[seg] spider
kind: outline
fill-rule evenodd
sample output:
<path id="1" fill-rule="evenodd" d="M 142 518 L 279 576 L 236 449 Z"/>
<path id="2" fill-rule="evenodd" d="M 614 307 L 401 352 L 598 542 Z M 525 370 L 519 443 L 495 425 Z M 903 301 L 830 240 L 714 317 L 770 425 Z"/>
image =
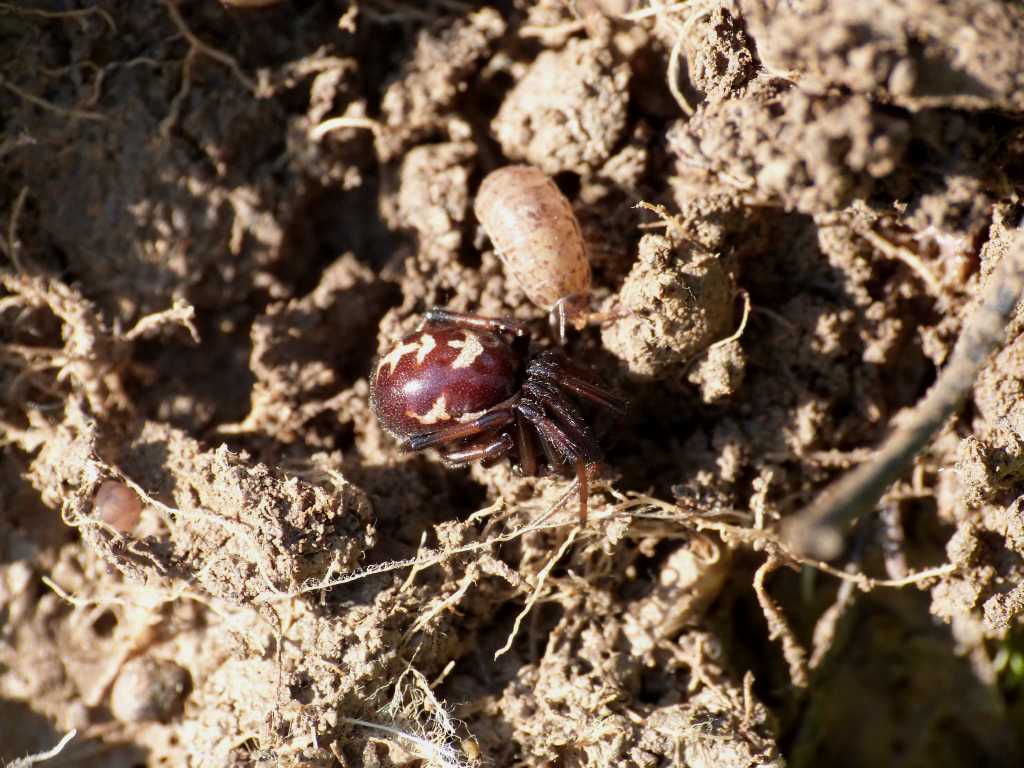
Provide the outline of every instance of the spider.
<path id="1" fill-rule="evenodd" d="M 620 414 L 625 412 L 625 401 L 595 384 L 560 351 L 550 350 L 530 356 L 528 329 L 516 321 L 469 315 L 436 308 L 429 310 L 419 328 L 377 360 L 371 378 L 371 405 L 379 422 L 409 451 L 439 448 L 444 465 L 454 469 L 476 461 L 491 463 L 510 456 L 524 475 L 537 475 L 545 464 L 555 470 L 572 465 L 579 481 L 580 522 L 587 523 L 588 480 L 600 461 L 601 451 L 592 430 L 567 393 L 573 394 Z"/>

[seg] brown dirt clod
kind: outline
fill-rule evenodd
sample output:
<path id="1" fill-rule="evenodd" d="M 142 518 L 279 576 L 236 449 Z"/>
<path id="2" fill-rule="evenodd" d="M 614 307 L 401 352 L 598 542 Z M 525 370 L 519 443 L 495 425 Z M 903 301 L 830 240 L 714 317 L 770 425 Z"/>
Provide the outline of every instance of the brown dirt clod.
<path id="1" fill-rule="evenodd" d="M 550 175 L 566 171 L 587 175 L 600 168 L 612 155 L 623 133 L 627 121 L 629 67 L 616 61 L 613 52 L 596 42 L 571 40 L 564 50 L 542 52 L 506 97 L 492 124 L 492 129 L 507 157 L 534 165 Z"/>
<path id="2" fill-rule="evenodd" d="M 734 287 L 718 256 L 686 242 L 674 243 L 670 237 L 648 234 L 640 242 L 638 259 L 617 296 L 615 302 L 623 316 L 606 325 L 602 332 L 602 339 L 607 349 L 624 361 L 632 374 L 647 377 L 663 374 L 693 359 L 713 342 L 727 335 L 732 329 L 734 310 Z"/>

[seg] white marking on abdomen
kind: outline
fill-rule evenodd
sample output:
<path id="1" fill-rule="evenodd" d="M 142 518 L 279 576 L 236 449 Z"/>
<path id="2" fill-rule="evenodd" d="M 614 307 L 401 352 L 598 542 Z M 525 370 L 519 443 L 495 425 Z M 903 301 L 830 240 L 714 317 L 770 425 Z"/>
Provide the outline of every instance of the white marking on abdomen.
<path id="1" fill-rule="evenodd" d="M 466 331 L 462 331 L 466 341 L 449 340 L 449 346 L 460 350 L 459 354 L 455 360 L 451 363 L 451 368 L 456 369 L 466 368 L 472 365 L 485 350 L 480 340 L 475 334 Z"/>
<path id="2" fill-rule="evenodd" d="M 435 401 L 428 412 L 422 415 L 416 413 L 410 410 L 406 412 L 406 415 L 414 418 L 422 424 L 427 425 L 432 425 L 442 421 L 446 421 L 452 419 L 447 410 L 445 395 L 441 395 Z"/>

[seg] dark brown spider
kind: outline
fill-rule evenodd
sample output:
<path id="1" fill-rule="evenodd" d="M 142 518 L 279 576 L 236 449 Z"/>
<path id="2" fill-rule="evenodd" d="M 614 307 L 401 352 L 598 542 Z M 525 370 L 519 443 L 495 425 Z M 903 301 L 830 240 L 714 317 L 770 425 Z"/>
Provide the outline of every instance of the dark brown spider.
<path id="1" fill-rule="evenodd" d="M 560 351 L 550 350 L 529 356 L 529 331 L 519 322 L 430 309 L 420 327 L 377 360 L 371 379 L 371 404 L 379 422 L 411 452 L 437 447 L 446 466 L 457 467 L 476 461 L 490 462 L 510 456 L 524 475 L 537 475 L 544 465 L 556 470 L 566 466 L 574 468 L 579 481 L 581 523 L 586 523 L 589 477 L 601 459 L 601 451 L 592 430 L 567 393 L 571 393 L 619 413 L 624 413 L 625 402 L 594 383 Z"/>

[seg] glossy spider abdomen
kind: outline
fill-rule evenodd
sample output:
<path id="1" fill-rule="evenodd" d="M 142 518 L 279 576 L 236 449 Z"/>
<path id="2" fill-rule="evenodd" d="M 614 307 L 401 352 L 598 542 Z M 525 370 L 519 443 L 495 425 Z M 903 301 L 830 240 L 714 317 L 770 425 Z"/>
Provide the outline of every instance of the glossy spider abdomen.
<path id="1" fill-rule="evenodd" d="M 407 336 L 376 363 L 371 383 L 371 402 L 380 424 L 399 440 L 429 433 L 454 425 L 488 410 L 511 397 L 516 390 L 522 371 L 522 360 L 509 342 L 491 331 L 451 327 L 425 327 Z"/>

